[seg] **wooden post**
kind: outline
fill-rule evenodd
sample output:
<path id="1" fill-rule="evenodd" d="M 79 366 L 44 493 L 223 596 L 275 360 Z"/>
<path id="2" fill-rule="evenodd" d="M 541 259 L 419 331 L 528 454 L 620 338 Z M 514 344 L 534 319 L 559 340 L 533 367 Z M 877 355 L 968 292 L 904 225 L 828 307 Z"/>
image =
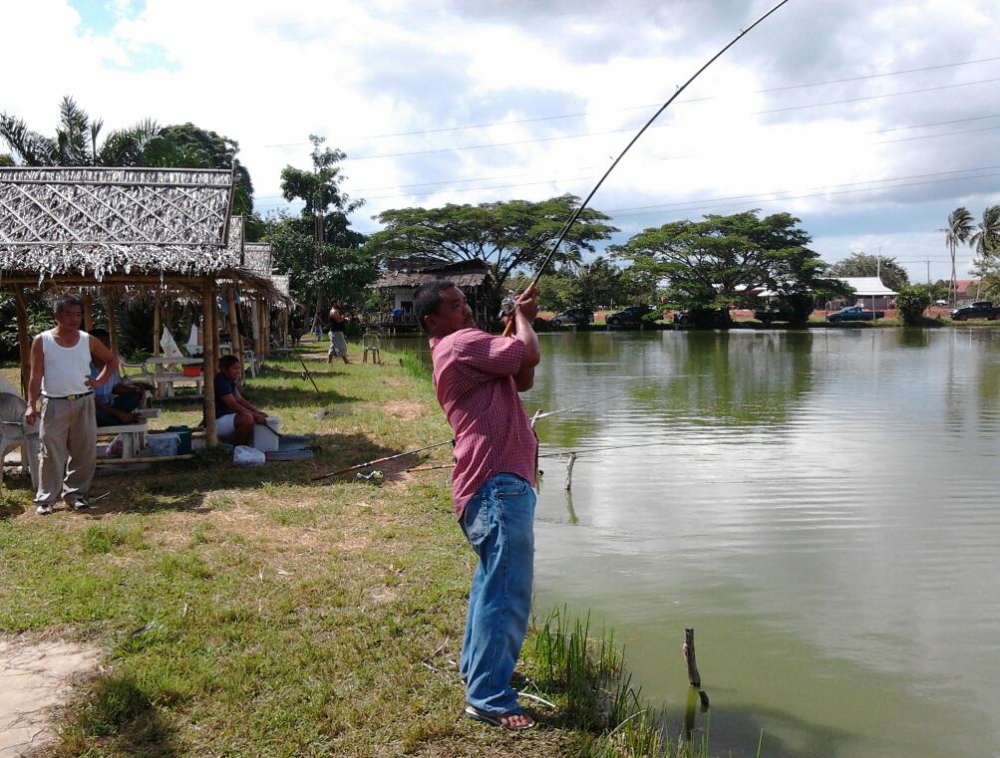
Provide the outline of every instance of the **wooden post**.
<path id="1" fill-rule="evenodd" d="M 254 351 L 258 361 L 263 360 L 264 355 L 266 322 L 265 307 L 265 302 L 262 297 L 258 294 L 255 300 L 256 330 Z"/>
<path id="2" fill-rule="evenodd" d="M 701 681 L 700 674 L 697 669 L 693 628 L 685 628 L 685 641 L 682 649 L 687 665 L 689 681 L 690 685 L 697 688 L 701 686 Z"/>
<path id="3" fill-rule="evenodd" d="M 84 293 L 81 297 L 83 309 L 83 330 L 89 333 L 94 327 L 92 310 L 93 302 L 93 296 L 89 293 Z"/>
<path id="4" fill-rule="evenodd" d="M 215 315 L 216 306 L 214 280 L 208 277 L 204 279 L 202 295 L 203 355 L 204 359 L 203 370 L 203 386 L 206 441 L 207 446 L 213 447 L 218 445 L 218 438 L 214 408 L 215 404 L 214 377 L 217 372 L 217 331 Z"/>
<path id="5" fill-rule="evenodd" d="M 564 489 L 567 491 L 571 490 L 572 482 L 572 472 L 577 456 L 576 452 L 571 452 L 568 459 Z"/>
<path id="6" fill-rule="evenodd" d="M 153 347 L 152 351 L 153 357 L 160 356 L 160 350 L 159 339 L 161 331 L 161 304 L 159 291 L 157 292 L 154 299 Z"/>
<path id="7" fill-rule="evenodd" d="M 236 285 L 230 284 L 226 289 L 226 293 L 228 312 L 227 320 L 233 354 L 237 356 L 241 362 L 242 367 L 243 357 L 242 340 L 239 331 L 239 326 L 236 301 L 234 289 Z"/>
<path id="8" fill-rule="evenodd" d="M 685 641 L 682 647 L 682 652 L 686 661 L 688 670 L 688 676 L 691 687 L 697 689 L 699 698 L 701 703 L 702 711 L 707 711 L 710 705 L 707 693 L 701 689 L 701 678 L 697 667 L 695 651 L 694 634 L 694 628 L 685 628 Z"/>
<path id="9" fill-rule="evenodd" d="M 111 350 L 116 356 L 118 353 L 117 317 L 116 310 L 116 297 L 112 291 L 107 298 L 106 305 L 108 325 L 107 324 L 110 337 Z"/>
<path id="10" fill-rule="evenodd" d="M 21 383 L 22 395 L 26 400 L 28 396 L 28 385 L 30 377 L 30 370 L 31 336 L 28 331 L 28 323 L 27 304 L 23 287 L 18 286 L 15 291 L 15 302 L 18 333 L 19 356 L 21 372 Z"/>

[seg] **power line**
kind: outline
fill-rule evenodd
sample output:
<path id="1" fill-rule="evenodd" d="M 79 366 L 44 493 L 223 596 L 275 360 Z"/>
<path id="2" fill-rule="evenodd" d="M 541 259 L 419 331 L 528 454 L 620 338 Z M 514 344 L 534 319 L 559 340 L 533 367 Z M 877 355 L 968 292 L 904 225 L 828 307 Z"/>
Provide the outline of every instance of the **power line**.
<path id="1" fill-rule="evenodd" d="M 372 140 L 445 133 L 512 125 L 519 125 L 577 118 L 610 113 L 616 113 L 640 110 L 646 111 L 657 106 L 652 104 L 642 104 L 607 110 L 589 111 L 543 116 L 512 120 L 496 121 L 445 127 L 349 137 L 346 140 Z M 1000 61 L 1000 57 L 985 58 L 889 72 L 783 86 L 756 90 L 752 94 L 763 94 L 877 79 L 979 64 Z M 680 99 L 677 104 L 687 104 L 717 100 L 718 96 L 703 96 L 703 97 Z M 267 144 L 264 148 L 287 147 L 311 144 L 307 142 Z"/>
<path id="2" fill-rule="evenodd" d="M 346 158 L 347 162 L 355 162 L 456 152 L 518 146 L 592 137 L 634 132 L 634 125 L 612 130 L 535 138 L 520 140 L 454 146 L 388 153 L 377 153 Z M 747 114 L 753 116 L 766 115 L 856 103 L 896 97 L 908 96 L 964 87 L 1000 82 L 1000 78 L 989 79 L 906 91 L 800 105 L 754 111 Z M 651 129 L 659 129 L 684 125 L 685 121 L 653 125 Z"/>

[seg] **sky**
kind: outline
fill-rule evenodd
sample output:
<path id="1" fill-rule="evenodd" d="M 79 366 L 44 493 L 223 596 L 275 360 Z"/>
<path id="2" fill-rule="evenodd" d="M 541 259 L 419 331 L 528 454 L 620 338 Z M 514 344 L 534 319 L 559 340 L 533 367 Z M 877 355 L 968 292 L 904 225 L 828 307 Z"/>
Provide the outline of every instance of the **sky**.
<path id="1" fill-rule="evenodd" d="M 326 146 L 345 151 L 343 190 L 366 204 L 352 216 L 352 227 L 367 234 L 381 227 L 373 217 L 387 209 L 547 198 L 568 193 L 584 198 L 645 122 L 701 66 L 779 0 L 119 0 L 0 0 L 0 112 L 24 119 L 32 130 L 54 135 L 61 98 L 68 95 L 110 131 L 151 118 L 161 125 L 191 123 L 238 141 L 240 159 L 251 173 L 258 212 L 298 211 L 281 198 L 280 171 L 287 165 L 311 169 L 309 134 L 326 137 Z M 951 278 L 951 265 L 942 230 L 955 207 L 966 206 L 978 224 L 986 207 L 1000 202 L 1000 0 L 790 0 L 701 74 L 636 143 L 589 202 L 621 230 L 611 242 L 668 222 L 751 210 L 792 213 L 813 239 L 811 247 L 831 264 L 858 252 L 894 258 L 916 282 Z M 958 250 L 956 277 L 969 278 L 972 250 Z"/>

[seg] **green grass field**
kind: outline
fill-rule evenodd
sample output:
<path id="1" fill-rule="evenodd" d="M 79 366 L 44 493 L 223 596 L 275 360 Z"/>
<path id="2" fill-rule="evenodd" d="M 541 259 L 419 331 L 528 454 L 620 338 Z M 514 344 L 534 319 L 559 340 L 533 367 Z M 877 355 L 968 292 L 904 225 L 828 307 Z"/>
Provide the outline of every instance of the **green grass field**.
<path id="1" fill-rule="evenodd" d="M 320 392 L 316 393 L 299 360 L 273 361 L 243 392 L 257 405 L 281 417 L 282 433 L 307 434 L 319 449 L 313 459 L 240 470 L 217 448 L 180 461 L 95 479 L 91 494 L 110 493 L 87 512 L 35 516 L 28 479 L 8 475 L 0 495 L 0 632 L 21 644 L 55 638 L 99 644 L 105 655 L 99 671 L 75 684 L 68 708 L 58 719 L 59 741 L 45 756 L 73 756 L 560 756 L 649 754 L 649 731 L 632 741 L 622 729 L 607 737 L 621 720 L 644 722 L 630 714 L 595 718 L 595 708 L 623 686 L 605 641 L 575 642 L 555 665 L 551 638 L 570 639 L 573 629 L 541 624 L 526 644 L 524 670 L 533 682 L 528 689 L 557 707 L 525 701 L 541 728 L 516 735 L 467 720 L 456 668 L 473 557 L 452 518 L 447 468 L 407 474 L 406 467 L 449 462 L 449 445 L 385 464 L 380 486 L 350 475 L 312 482 L 311 478 L 347 466 L 450 439 L 450 432 L 417 362 L 384 352 L 385 366 L 326 364 L 317 354 L 304 356 Z M 172 402 L 153 426 L 197 425 L 202 415 L 198 402 Z M 16 383 L 17 370 L 8 366 L 3 374 Z M 625 688 L 619 699 L 639 701 Z M 534 609 L 544 619 L 550 609 Z"/>

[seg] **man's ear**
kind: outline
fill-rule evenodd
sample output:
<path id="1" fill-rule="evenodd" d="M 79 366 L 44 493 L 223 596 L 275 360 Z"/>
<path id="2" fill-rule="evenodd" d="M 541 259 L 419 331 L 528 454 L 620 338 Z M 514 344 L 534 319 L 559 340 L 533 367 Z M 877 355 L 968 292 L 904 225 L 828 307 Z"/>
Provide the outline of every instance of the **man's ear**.
<path id="1" fill-rule="evenodd" d="M 422 322 L 421 325 L 428 334 L 433 336 L 437 325 L 436 313 L 432 312 L 427 312 L 421 318 Z"/>

